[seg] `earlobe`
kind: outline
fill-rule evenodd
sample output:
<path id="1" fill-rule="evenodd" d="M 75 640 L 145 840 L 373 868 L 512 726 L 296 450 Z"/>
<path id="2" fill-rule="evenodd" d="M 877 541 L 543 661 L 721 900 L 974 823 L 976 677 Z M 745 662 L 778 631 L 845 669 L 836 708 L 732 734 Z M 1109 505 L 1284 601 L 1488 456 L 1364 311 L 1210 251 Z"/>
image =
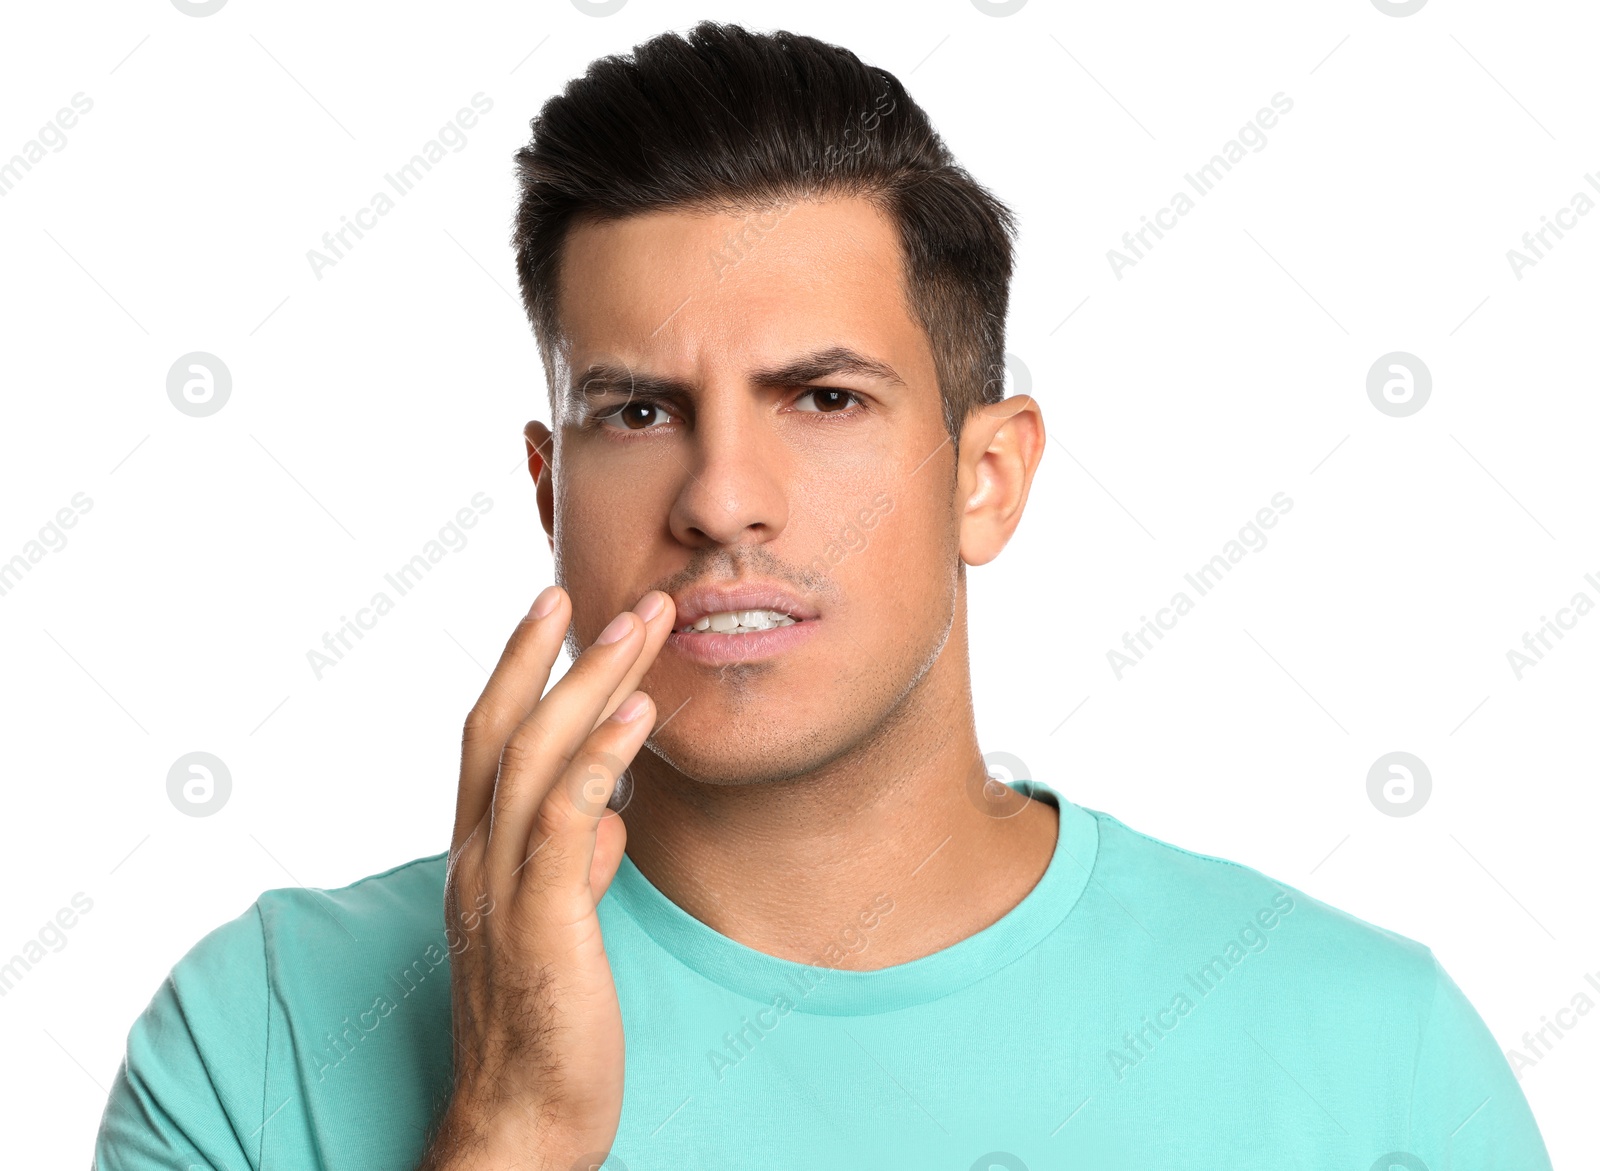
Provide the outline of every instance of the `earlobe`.
<path id="1" fill-rule="evenodd" d="M 552 434 L 544 424 L 535 420 L 526 423 L 524 431 L 528 468 L 536 489 L 536 501 L 542 525 L 547 535 L 547 541 L 553 553 L 553 488 L 550 468 L 553 440 Z"/>
<path id="2" fill-rule="evenodd" d="M 961 495 L 960 554 L 965 565 L 984 565 L 999 555 L 1020 522 L 1034 475 L 1042 458 L 1045 436 L 1042 412 L 1030 395 L 1016 395 L 997 403 L 983 405 L 973 410 L 963 425 L 957 481 Z"/>

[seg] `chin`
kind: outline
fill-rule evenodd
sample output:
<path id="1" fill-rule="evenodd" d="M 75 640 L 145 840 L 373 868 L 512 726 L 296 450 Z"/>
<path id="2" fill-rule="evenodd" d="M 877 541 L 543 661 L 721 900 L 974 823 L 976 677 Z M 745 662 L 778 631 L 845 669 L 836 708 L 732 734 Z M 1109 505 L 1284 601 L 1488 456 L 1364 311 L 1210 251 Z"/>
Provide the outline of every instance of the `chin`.
<path id="1" fill-rule="evenodd" d="M 816 771 L 849 749 L 852 729 L 836 725 L 828 728 L 829 743 L 820 737 L 815 726 L 793 721 L 795 714 L 792 707 L 772 719 L 782 719 L 787 734 L 773 735 L 765 721 L 748 721 L 741 731 L 730 734 L 730 721 L 714 718 L 704 720 L 701 726 L 690 724 L 680 728 L 683 716 L 646 742 L 645 749 L 692 782 L 712 786 L 749 786 L 781 782 Z"/>
<path id="2" fill-rule="evenodd" d="M 918 652 L 911 643 L 864 647 L 858 670 L 842 675 L 836 667 L 790 661 L 777 668 L 771 663 L 732 664 L 719 668 L 714 686 L 676 671 L 643 681 L 666 725 L 646 741 L 646 749 L 689 780 L 711 786 L 741 786 L 781 782 L 821 771 L 854 751 L 870 758 L 874 742 L 894 720 L 907 716 L 908 707 L 948 641 L 951 623 L 927 634 L 927 644 Z"/>

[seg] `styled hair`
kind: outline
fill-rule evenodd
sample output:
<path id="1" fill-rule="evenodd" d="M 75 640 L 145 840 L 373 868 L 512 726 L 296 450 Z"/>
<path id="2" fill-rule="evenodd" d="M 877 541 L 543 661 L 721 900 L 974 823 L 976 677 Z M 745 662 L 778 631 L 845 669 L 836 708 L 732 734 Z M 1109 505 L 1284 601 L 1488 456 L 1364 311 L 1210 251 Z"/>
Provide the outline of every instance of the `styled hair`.
<path id="1" fill-rule="evenodd" d="M 572 225 L 673 208 L 737 213 L 810 199 L 855 195 L 874 202 L 898 228 L 908 302 L 931 344 L 947 428 L 954 439 L 971 408 L 1004 398 L 1004 336 L 1016 225 L 1011 211 L 962 169 L 898 79 L 838 46 L 791 32 L 755 33 L 737 25 L 704 21 L 686 34 L 664 33 L 623 54 L 600 58 L 544 105 L 531 124 L 532 140 L 515 155 L 521 190 L 513 237 L 521 294 L 554 392 L 562 245 Z M 738 261 L 749 227 L 712 261 L 724 266 Z"/>

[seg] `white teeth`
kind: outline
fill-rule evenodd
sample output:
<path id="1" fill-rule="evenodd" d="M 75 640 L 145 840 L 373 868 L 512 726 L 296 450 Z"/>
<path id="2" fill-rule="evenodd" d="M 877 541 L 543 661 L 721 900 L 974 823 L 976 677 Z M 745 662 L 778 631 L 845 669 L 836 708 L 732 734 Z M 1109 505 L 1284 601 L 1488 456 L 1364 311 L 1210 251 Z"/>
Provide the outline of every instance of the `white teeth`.
<path id="1" fill-rule="evenodd" d="M 719 633 L 743 633 L 773 629 L 794 624 L 796 620 L 781 612 L 770 610 L 743 610 L 720 612 L 702 617 L 682 630 L 709 631 Z"/>

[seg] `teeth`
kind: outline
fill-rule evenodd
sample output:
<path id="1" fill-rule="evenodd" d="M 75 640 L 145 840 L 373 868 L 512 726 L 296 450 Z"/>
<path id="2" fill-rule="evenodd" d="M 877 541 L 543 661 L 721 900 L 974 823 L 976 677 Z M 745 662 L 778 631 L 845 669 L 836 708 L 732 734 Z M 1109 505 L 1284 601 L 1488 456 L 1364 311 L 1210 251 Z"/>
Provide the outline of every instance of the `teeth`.
<path id="1" fill-rule="evenodd" d="M 687 631 L 709 631 L 719 633 L 742 633 L 772 629 L 795 624 L 796 620 L 781 612 L 770 610 L 743 610 L 720 612 L 702 617 L 683 629 Z"/>

